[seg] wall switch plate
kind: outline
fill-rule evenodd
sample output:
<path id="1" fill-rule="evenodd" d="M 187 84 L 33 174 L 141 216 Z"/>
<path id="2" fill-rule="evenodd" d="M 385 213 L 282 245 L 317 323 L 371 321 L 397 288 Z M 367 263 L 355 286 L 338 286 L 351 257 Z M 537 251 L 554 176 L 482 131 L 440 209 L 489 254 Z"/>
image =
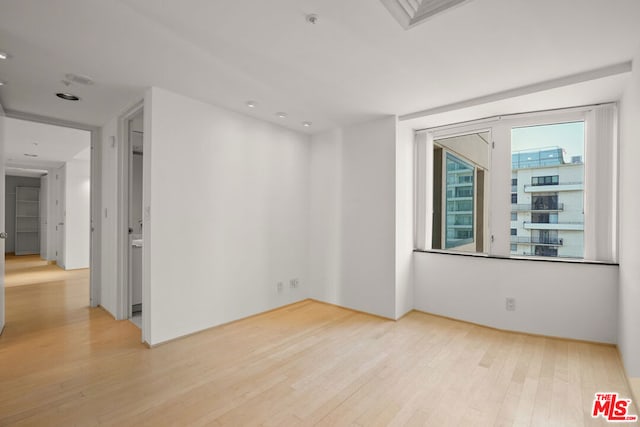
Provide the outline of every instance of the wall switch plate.
<path id="1" fill-rule="evenodd" d="M 295 289 L 293 288 L 297 288 L 299 284 L 299 280 L 297 279 L 291 279 L 290 282 L 290 288 Z"/>
<path id="2" fill-rule="evenodd" d="M 506 310 L 509 311 L 515 311 L 516 307 L 516 303 L 515 298 L 511 297 L 507 297 L 506 300 Z"/>

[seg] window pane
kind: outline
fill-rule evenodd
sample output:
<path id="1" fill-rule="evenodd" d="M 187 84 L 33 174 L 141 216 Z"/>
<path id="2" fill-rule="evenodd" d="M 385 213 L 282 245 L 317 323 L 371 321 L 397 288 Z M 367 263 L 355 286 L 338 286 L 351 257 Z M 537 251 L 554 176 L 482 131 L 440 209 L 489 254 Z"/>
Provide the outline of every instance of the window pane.
<path id="1" fill-rule="evenodd" d="M 520 219 L 517 224 L 517 242 L 511 241 L 511 252 L 542 257 L 584 258 L 584 216 L 583 212 L 584 200 L 584 122 L 567 123 L 513 128 L 511 133 L 512 155 L 512 201 L 517 200 Z M 513 180 L 526 184 L 513 190 Z M 515 243 L 516 251 L 512 250 Z"/>
<path id="2" fill-rule="evenodd" d="M 487 218 L 489 213 L 488 188 L 488 168 L 490 156 L 489 143 L 489 131 L 433 139 L 433 173 L 431 249 L 447 249 L 468 252 L 487 252 L 489 247 Z"/>
<path id="3" fill-rule="evenodd" d="M 446 192 L 447 196 L 446 203 L 446 220 L 445 231 L 446 239 L 445 248 L 452 248 L 473 242 L 474 234 L 474 174 L 475 170 L 473 166 L 450 153 L 446 154 L 446 171 L 447 183 Z"/>

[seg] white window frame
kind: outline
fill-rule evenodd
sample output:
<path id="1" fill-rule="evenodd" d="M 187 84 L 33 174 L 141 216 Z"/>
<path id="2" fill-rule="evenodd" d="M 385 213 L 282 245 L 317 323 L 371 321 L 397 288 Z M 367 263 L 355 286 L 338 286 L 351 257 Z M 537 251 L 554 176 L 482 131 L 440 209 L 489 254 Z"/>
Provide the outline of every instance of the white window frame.
<path id="1" fill-rule="evenodd" d="M 510 254 L 511 172 L 511 128 L 583 121 L 585 125 L 584 182 L 584 246 L 583 259 L 577 261 L 616 263 L 618 254 L 618 158 L 617 103 L 609 103 L 580 107 L 496 116 L 475 121 L 415 131 L 415 199 L 416 215 L 414 245 L 416 250 L 459 253 L 454 250 L 431 250 L 433 204 L 432 199 L 433 140 L 437 139 L 489 131 L 492 143 L 489 165 L 487 203 L 490 213 L 485 219 L 488 223 L 488 233 L 485 238 L 490 240 L 488 252 L 475 255 L 514 258 L 523 258 Z M 551 261 L 569 261 L 565 258 L 545 258 L 539 258 Z M 534 256 L 523 259 L 536 259 Z"/>

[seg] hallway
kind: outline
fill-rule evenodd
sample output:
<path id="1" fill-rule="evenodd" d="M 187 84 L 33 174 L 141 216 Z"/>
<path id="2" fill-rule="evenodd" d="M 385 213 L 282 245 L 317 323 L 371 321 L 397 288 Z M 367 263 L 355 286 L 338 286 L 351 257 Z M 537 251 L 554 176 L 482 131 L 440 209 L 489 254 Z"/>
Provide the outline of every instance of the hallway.
<path id="1" fill-rule="evenodd" d="M 5 331 L 0 339 L 0 343 L 29 334 L 46 335 L 51 328 L 56 328 L 69 323 L 86 320 L 89 315 L 88 303 L 89 299 L 89 269 L 74 270 L 66 271 L 55 265 L 42 260 L 38 255 L 26 256 L 10 256 L 5 256 L 6 318 Z"/>
<path id="2" fill-rule="evenodd" d="M 26 285 L 31 285 L 73 281 L 82 282 L 88 285 L 89 275 L 89 269 L 68 270 L 68 271 L 63 270 L 54 263 L 41 259 L 39 255 L 25 255 L 21 256 L 9 255 L 5 255 L 5 286 L 10 287 Z"/>
<path id="3" fill-rule="evenodd" d="M 116 322 L 103 308 L 89 308 L 89 269 L 65 271 L 40 259 L 36 256 L 6 256 L 6 323 L 4 331 L 0 337 L 0 425 L 13 425 L 22 420 L 33 423 L 32 417 L 50 411 L 72 415 L 61 408 L 62 402 L 82 402 L 82 395 L 89 379 L 100 370 L 99 366 L 123 346 L 138 349 L 145 349 L 140 342 L 139 329 L 129 322 Z"/>

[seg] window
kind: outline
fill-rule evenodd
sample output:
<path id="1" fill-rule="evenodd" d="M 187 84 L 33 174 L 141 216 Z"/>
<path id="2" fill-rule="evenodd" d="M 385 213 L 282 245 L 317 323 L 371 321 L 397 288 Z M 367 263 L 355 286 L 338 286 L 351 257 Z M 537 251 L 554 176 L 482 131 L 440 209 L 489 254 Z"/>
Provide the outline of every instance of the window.
<path id="1" fill-rule="evenodd" d="M 532 230 L 531 243 L 538 244 L 557 245 L 562 245 L 563 240 L 558 237 L 558 230 Z"/>
<path id="2" fill-rule="evenodd" d="M 520 193 L 522 197 L 532 201 L 522 224 L 523 231 L 528 229 L 531 233 L 531 243 L 550 243 L 551 237 L 539 237 L 543 232 L 553 231 L 554 235 L 553 240 L 565 239 L 573 244 L 560 247 L 535 246 L 532 256 L 547 257 L 583 258 L 584 254 L 583 246 L 584 210 L 584 163 L 566 160 L 584 156 L 585 126 L 584 121 L 571 122 L 515 127 L 511 128 L 512 166 L 512 176 L 516 175 L 520 179 L 525 179 L 530 176 L 531 186 L 524 186 Z M 554 186 L 554 192 L 549 192 L 544 186 Z"/>
<path id="3" fill-rule="evenodd" d="M 532 184 L 532 186 L 553 185 L 558 185 L 559 181 L 559 175 L 555 175 L 551 176 L 545 176 L 533 177 L 531 178 Z M 543 168 L 543 166 L 539 166 L 539 168 Z"/>
<path id="4" fill-rule="evenodd" d="M 536 224 L 558 224 L 558 214 L 550 213 L 543 213 L 531 212 L 531 223 Z"/>
<path id="5" fill-rule="evenodd" d="M 473 166 L 450 153 L 446 153 L 446 179 L 447 197 L 446 201 L 445 248 L 452 248 L 464 245 L 473 242 L 473 230 L 474 208 L 473 204 L 474 188 L 473 176 L 475 171 Z"/>
<path id="6" fill-rule="evenodd" d="M 531 210 L 559 210 L 560 206 L 564 207 L 558 203 L 558 194 L 552 195 L 533 195 L 532 198 Z"/>
<path id="7" fill-rule="evenodd" d="M 475 122 L 416 131 L 416 248 L 479 252 L 500 256 L 527 256 L 583 259 L 612 262 L 617 261 L 617 237 L 615 224 L 617 200 L 617 180 L 616 104 L 603 105 L 525 114 L 504 115 Z M 510 234 L 504 232 L 507 213 L 510 217 Z"/>
<path id="8" fill-rule="evenodd" d="M 432 203 L 433 211 L 431 228 L 432 232 L 431 245 L 432 249 L 442 249 L 475 252 L 484 248 L 485 219 L 485 170 L 484 165 L 488 162 L 487 137 L 473 134 L 438 139 L 433 142 L 433 167 L 432 176 L 433 182 Z"/>
<path id="9" fill-rule="evenodd" d="M 558 250 L 556 247 L 542 246 L 535 246 L 535 250 L 534 255 L 538 256 L 547 257 L 557 257 L 558 255 Z"/>
<path id="10" fill-rule="evenodd" d="M 512 236 L 517 236 L 517 229 L 513 228 L 510 229 L 511 235 Z"/>

